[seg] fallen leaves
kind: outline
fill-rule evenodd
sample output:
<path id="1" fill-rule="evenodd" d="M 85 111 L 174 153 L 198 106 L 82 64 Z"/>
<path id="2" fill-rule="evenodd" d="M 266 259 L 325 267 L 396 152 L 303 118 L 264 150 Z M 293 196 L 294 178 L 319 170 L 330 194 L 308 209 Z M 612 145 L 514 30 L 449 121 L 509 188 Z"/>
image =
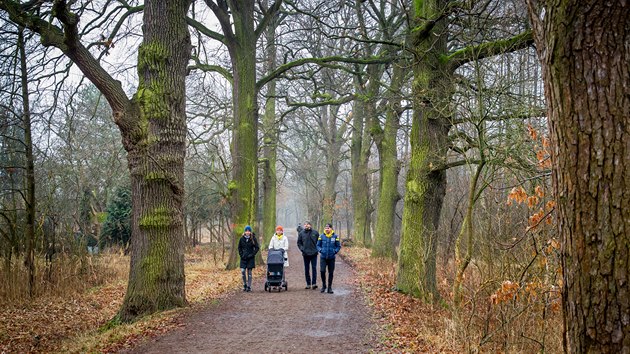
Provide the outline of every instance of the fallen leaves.
<path id="1" fill-rule="evenodd" d="M 350 263 L 357 272 L 358 276 L 357 280 L 381 325 L 380 346 L 377 351 L 409 353 L 426 352 L 439 352 L 443 353 L 460 352 L 463 348 L 450 348 L 441 335 L 445 331 L 443 318 L 449 316 L 447 310 L 439 306 L 428 305 L 411 296 L 395 291 L 396 269 L 394 263 L 388 260 L 371 258 L 369 249 L 355 247 L 342 248 L 341 256 Z"/>
<path id="2" fill-rule="evenodd" d="M 29 353 L 34 352 L 113 352 L 130 347 L 137 342 L 160 334 L 180 325 L 179 316 L 185 309 L 173 310 L 147 317 L 133 324 L 112 326 L 113 328 L 99 331 L 106 323 L 114 317 L 122 302 L 126 288 L 126 272 L 118 272 L 124 275 L 102 286 L 78 293 L 65 296 L 43 296 L 27 304 L 9 304 L 0 308 L 0 353 L 9 352 Z M 191 308 L 202 306 L 210 301 L 221 297 L 239 287 L 240 275 L 239 270 L 225 271 L 223 262 L 216 264 L 206 250 L 197 251 L 193 254 L 186 254 L 186 293 Z M 101 255 L 101 257 L 120 257 L 116 255 Z M 262 272 L 260 266 L 257 271 Z"/>

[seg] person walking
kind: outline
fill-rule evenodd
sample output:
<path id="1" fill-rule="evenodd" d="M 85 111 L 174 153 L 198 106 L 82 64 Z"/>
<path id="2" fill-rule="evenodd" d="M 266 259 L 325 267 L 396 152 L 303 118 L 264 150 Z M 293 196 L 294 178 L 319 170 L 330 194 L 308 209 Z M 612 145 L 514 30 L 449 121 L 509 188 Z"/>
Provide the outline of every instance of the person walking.
<path id="1" fill-rule="evenodd" d="M 325 225 L 324 232 L 319 237 L 317 243 L 317 249 L 320 254 L 320 270 L 322 282 L 321 294 L 327 291 L 327 293 L 333 294 L 332 285 L 334 274 L 336 254 L 340 251 L 341 247 L 340 239 L 334 232 L 332 228 L 332 224 L 329 223 Z M 326 283 L 326 269 L 328 269 L 328 283 Z"/>
<path id="2" fill-rule="evenodd" d="M 284 249 L 284 268 L 289 266 L 288 254 L 289 244 L 287 237 L 283 233 L 283 227 L 279 225 L 276 227 L 276 231 L 269 243 L 269 249 Z"/>
<path id="3" fill-rule="evenodd" d="M 302 254 L 304 262 L 304 268 L 306 281 L 306 285 L 305 289 L 317 289 L 317 275 L 316 271 L 317 267 L 317 257 L 318 253 L 317 244 L 319 236 L 317 230 L 312 229 L 312 225 L 310 221 L 306 221 L 298 236 L 297 245 Z M 312 268 L 312 277 L 310 271 Z"/>
<path id="4" fill-rule="evenodd" d="M 256 236 L 252 231 L 251 226 L 247 225 L 239 241 L 238 248 L 240 259 L 240 265 L 243 283 L 243 291 L 251 292 L 252 276 L 252 271 L 255 266 L 255 256 L 260 248 Z"/>

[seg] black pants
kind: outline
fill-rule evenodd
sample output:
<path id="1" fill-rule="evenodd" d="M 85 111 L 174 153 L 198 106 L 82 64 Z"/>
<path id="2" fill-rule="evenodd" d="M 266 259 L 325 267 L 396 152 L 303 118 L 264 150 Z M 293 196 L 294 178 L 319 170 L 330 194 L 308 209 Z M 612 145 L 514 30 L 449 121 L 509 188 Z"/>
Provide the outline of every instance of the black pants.
<path id="1" fill-rule="evenodd" d="M 324 286 L 325 288 L 327 283 L 328 285 L 327 286 L 330 289 L 332 285 L 334 275 L 335 263 L 335 258 L 328 259 L 320 258 L 320 268 L 322 283 L 323 288 Z M 328 268 L 328 283 L 327 282 L 326 284 L 326 268 Z"/>
<path id="2" fill-rule="evenodd" d="M 311 285 L 317 285 L 316 270 L 317 260 L 318 254 L 312 255 L 307 255 L 303 254 L 304 265 L 306 284 L 310 286 Z M 311 268 L 312 270 L 312 277 L 311 274 Z"/>

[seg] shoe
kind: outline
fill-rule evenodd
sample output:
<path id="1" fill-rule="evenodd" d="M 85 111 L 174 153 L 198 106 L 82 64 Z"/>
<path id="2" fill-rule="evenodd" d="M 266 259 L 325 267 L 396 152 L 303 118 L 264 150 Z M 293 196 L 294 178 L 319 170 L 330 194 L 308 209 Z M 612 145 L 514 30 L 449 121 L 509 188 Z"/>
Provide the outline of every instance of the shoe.
<path id="1" fill-rule="evenodd" d="M 323 288 L 319 291 L 322 293 L 324 293 L 326 291 L 326 287 L 321 287 Z"/>
<path id="2" fill-rule="evenodd" d="M 312 286 L 308 285 L 304 288 L 307 289 L 311 289 L 311 287 Z"/>
<path id="3" fill-rule="evenodd" d="M 311 289 L 312 288 L 313 289 L 317 289 L 318 287 L 316 284 L 312 285 Z"/>
<path id="4" fill-rule="evenodd" d="M 333 288 L 328 288 L 327 293 L 332 294 L 334 293 L 332 289 Z"/>
<path id="5" fill-rule="evenodd" d="M 246 292 L 248 288 L 246 287 L 248 286 L 244 286 L 243 289 L 244 292 Z"/>
<path id="6" fill-rule="evenodd" d="M 247 287 L 247 290 L 245 291 L 250 292 L 252 291 L 251 287 Z"/>

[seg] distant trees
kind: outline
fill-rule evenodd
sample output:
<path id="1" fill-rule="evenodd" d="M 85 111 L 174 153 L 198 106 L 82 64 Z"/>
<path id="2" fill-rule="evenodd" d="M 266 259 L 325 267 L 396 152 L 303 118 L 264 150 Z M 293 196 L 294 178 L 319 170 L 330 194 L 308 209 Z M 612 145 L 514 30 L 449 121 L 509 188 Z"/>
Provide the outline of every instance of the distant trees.
<path id="1" fill-rule="evenodd" d="M 132 204 L 131 189 L 124 187 L 119 187 L 114 193 L 106 209 L 107 216 L 103 224 L 100 243 L 102 245 L 114 244 L 127 248 L 131 237 L 131 226 Z"/>

